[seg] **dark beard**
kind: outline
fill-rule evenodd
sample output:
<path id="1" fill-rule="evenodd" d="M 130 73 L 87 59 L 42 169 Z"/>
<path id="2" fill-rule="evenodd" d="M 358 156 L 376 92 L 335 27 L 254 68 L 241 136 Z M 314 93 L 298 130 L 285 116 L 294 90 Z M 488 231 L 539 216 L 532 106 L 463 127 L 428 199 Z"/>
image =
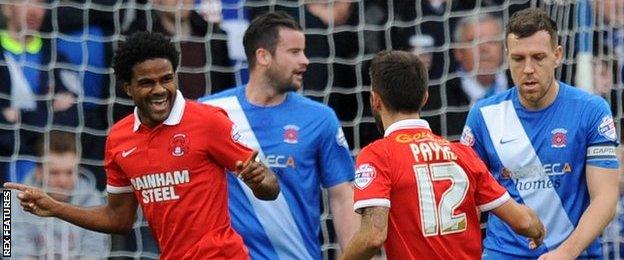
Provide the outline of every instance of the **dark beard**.
<path id="1" fill-rule="evenodd" d="M 271 69 L 267 71 L 267 76 L 272 85 L 277 92 L 281 94 L 285 94 L 285 93 L 293 91 L 297 91 L 299 88 L 296 86 L 292 85 L 292 81 L 282 81 L 278 80 L 280 79 L 279 75 L 281 72 L 274 73 Z"/>
<path id="2" fill-rule="evenodd" d="M 374 118 L 376 126 L 379 132 L 380 132 L 382 136 L 383 134 L 384 136 L 385 132 L 382 120 L 381 121 L 381 116 L 373 110 L 372 109 L 372 114 Z"/>

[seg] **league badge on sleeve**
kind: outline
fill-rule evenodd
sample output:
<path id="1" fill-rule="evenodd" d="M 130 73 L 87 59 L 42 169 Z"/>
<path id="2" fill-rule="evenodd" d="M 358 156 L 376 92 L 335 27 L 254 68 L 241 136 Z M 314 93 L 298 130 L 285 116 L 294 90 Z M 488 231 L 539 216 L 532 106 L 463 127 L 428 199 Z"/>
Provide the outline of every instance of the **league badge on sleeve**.
<path id="1" fill-rule="evenodd" d="M 608 139 L 614 141 L 617 139 L 616 129 L 614 123 L 613 118 L 610 116 L 607 116 L 603 117 L 599 126 L 598 129 L 599 134 Z"/>
<path id="2" fill-rule="evenodd" d="M 474 144 L 475 140 L 474 135 L 470 127 L 466 125 L 467 126 L 464 126 L 460 140 L 460 143 L 464 145 L 472 147 Z"/>
<path id="3" fill-rule="evenodd" d="M 339 127 L 337 132 L 336 135 L 336 140 L 337 144 L 347 149 L 348 151 L 349 147 L 347 141 L 345 137 L 345 135 L 341 127 Z"/>
<path id="4" fill-rule="evenodd" d="M 357 188 L 361 190 L 365 189 L 366 187 L 370 185 L 376 176 L 376 172 L 375 167 L 367 163 L 363 164 L 359 165 L 357 169 L 356 170 L 354 183 Z"/>

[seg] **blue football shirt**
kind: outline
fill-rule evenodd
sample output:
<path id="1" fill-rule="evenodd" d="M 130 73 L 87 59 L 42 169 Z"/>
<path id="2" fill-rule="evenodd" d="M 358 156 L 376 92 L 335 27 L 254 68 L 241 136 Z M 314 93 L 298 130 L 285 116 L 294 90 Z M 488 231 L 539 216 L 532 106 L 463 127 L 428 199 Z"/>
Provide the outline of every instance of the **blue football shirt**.
<path id="1" fill-rule="evenodd" d="M 321 259 L 320 231 L 321 187 L 327 188 L 346 182 L 352 181 L 354 177 L 354 164 L 344 135 L 335 113 L 326 105 L 313 101 L 294 92 L 288 93 L 284 101 L 279 105 L 264 107 L 249 103 L 245 96 L 245 85 L 200 99 L 201 102 L 217 106 L 226 110 L 230 118 L 236 125 L 243 141 L 251 148 L 258 150 L 260 159 L 273 170 L 277 176 L 281 190 L 280 194 L 275 201 L 262 201 L 255 198 L 247 186 L 231 174 L 228 174 L 229 206 L 233 226 L 242 237 L 249 250 L 252 259 Z"/>
<path id="2" fill-rule="evenodd" d="M 536 250 L 529 250 L 527 239 L 514 233 L 503 221 L 493 215 L 489 217 L 484 245 L 486 249 L 510 255 L 536 257 L 559 246 L 571 233 L 577 225 L 589 202 L 585 171 L 586 165 L 615 169 L 619 166 L 614 150 L 618 144 L 616 130 L 609 107 L 605 100 L 563 83 L 559 82 L 560 87 L 555 101 L 546 108 L 536 111 L 527 110 L 520 103 L 516 87 L 505 92 L 479 102 L 470 110 L 461 140 L 463 144 L 471 145 L 488 166 L 496 180 L 506 187 L 511 196 L 517 201 L 525 204 L 536 211 L 546 228 L 547 232 L 543 245 Z M 600 243 L 597 238 L 580 256 L 598 257 L 601 253 Z"/>

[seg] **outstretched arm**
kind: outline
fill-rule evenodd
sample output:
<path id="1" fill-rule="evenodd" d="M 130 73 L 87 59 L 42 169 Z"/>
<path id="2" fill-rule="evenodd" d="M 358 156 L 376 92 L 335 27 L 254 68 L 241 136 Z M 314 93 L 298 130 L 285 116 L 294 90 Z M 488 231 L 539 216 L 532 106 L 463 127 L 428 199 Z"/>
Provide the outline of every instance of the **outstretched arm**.
<path id="1" fill-rule="evenodd" d="M 4 184 L 4 188 L 14 189 L 21 192 L 17 195 L 24 210 L 40 217 L 56 217 L 78 226 L 99 232 L 124 234 L 129 232 L 132 228 L 138 203 L 133 193 L 113 194 L 108 194 L 108 202 L 102 206 L 90 207 L 80 207 L 57 201 L 38 188 L 21 184 L 8 182 Z"/>
<path id="2" fill-rule="evenodd" d="M 523 205 L 518 203 L 514 199 L 509 199 L 500 206 L 490 211 L 506 223 L 517 233 L 527 237 L 530 239 L 529 248 L 534 249 L 541 245 L 545 236 L 545 230 L 543 224 L 533 210 Z"/>
<path id="3" fill-rule="evenodd" d="M 279 194 L 280 190 L 277 178 L 273 172 L 261 162 L 255 161 L 259 151 L 254 151 L 248 160 L 244 163 L 240 161 L 236 161 L 236 172 L 238 172 L 238 176 L 243 182 L 247 184 L 253 192 L 255 197 L 262 200 L 275 200 Z"/>
<path id="4" fill-rule="evenodd" d="M 362 215 L 361 224 L 359 229 L 347 246 L 342 258 L 344 260 L 348 260 L 371 259 L 382 247 L 387 237 L 387 232 L 389 208 L 385 207 L 376 206 L 362 209 Z"/>

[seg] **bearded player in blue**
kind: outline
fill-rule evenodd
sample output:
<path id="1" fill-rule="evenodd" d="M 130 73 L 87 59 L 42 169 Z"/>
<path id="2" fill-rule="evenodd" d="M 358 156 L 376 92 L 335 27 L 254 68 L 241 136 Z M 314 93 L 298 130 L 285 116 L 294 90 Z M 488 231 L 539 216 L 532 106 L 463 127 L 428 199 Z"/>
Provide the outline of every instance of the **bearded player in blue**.
<path id="1" fill-rule="evenodd" d="M 336 115 L 329 107 L 293 92 L 302 86 L 303 75 L 309 62 L 304 53 L 305 37 L 300 26 L 289 16 L 282 12 L 263 14 L 252 21 L 244 36 L 243 42 L 250 67 L 250 79 L 249 84 L 216 94 L 199 101 L 221 107 L 226 110 L 230 118 L 238 127 L 239 134 L 233 133 L 233 137 L 260 151 L 259 157 L 276 173 L 282 191 L 275 201 L 268 202 L 255 199 L 249 188 L 232 175 L 228 175 L 229 205 L 233 226 L 243 238 L 252 259 L 321 259 L 320 231 L 321 213 L 321 186 L 328 189 L 329 203 L 339 244 L 344 247 L 355 231 L 359 221 L 353 210 L 353 193 L 350 182 L 354 179 L 354 166 L 347 143 Z"/>
<path id="2" fill-rule="evenodd" d="M 537 9 L 526 9 L 514 14 L 507 25 L 505 37 L 508 61 L 515 87 L 505 92 L 479 102 L 470 111 L 461 139 L 462 143 L 472 146 L 489 167 L 493 175 L 508 191 L 513 198 L 535 210 L 546 227 L 547 233 L 542 246 L 535 250 L 530 250 L 526 239 L 517 235 L 505 224 L 493 215 L 489 216 L 483 254 L 483 259 L 555 259 L 600 258 L 602 251 L 598 237 L 614 215 L 618 196 L 618 163 L 615 151 L 618 141 L 613 119 L 607 103 L 602 99 L 554 79 L 554 72 L 561 62 L 563 53 L 562 47 L 558 45 L 556 24 L 544 11 Z"/>

